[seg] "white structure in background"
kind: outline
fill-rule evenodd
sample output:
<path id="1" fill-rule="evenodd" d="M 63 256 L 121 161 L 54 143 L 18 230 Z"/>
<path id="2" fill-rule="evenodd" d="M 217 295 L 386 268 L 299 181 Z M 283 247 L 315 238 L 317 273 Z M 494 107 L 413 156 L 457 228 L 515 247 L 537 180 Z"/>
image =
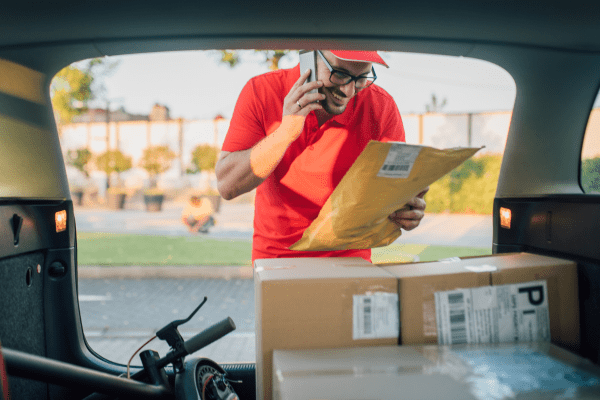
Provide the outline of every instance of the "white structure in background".
<path id="1" fill-rule="evenodd" d="M 62 128 L 61 142 L 64 153 L 81 148 L 88 148 L 94 154 L 100 154 L 109 149 L 118 149 L 132 158 L 134 168 L 120 175 L 127 187 L 140 188 L 148 185 L 148 175 L 139 165 L 144 149 L 150 146 L 167 145 L 177 156 L 170 169 L 159 178 L 159 188 L 177 188 L 192 187 L 204 189 L 216 186 L 213 174 L 204 173 L 192 175 L 186 174 L 186 170 L 192 167 L 192 152 L 197 145 L 207 144 L 221 148 L 229 125 L 229 119 L 199 120 L 189 120 L 175 119 L 154 121 L 146 120 L 109 122 L 95 122 L 91 119 L 85 122 L 69 124 Z M 512 114 L 511 110 L 497 112 L 462 114 L 442 114 L 434 113 L 402 115 L 405 128 L 407 142 L 441 148 L 473 146 L 472 147 L 486 146 L 477 155 L 503 153 Z M 600 146 L 600 134 L 590 134 L 584 150 L 583 158 L 597 157 Z M 104 172 L 94 171 L 90 174 L 102 197 L 106 182 L 106 178 Z M 600 131 L 600 109 L 594 109 L 587 130 Z M 77 184 L 83 179 L 74 168 L 68 168 L 70 182 Z"/>
<path id="2" fill-rule="evenodd" d="M 229 120 L 218 117 L 213 120 L 194 120 L 168 119 L 168 108 L 155 105 L 155 114 L 160 111 L 166 115 L 165 120 L 143 120 L 110 122 L 107 127 L 106 122 L 93 122 L 104 118 L 90 118 L 84 122 L 70 124 L 62 128 L 61 142 L 64 153 L 81 148 L 89 148 L 93 154 L 100 154 L 109 149 L 118 149 L 132 158 L 134 168 L 120 175 L 126 186 L 138 188 L 148 186 L 148 174 L 138 166 L 144 149 L 152 145 L 167 145 L 177 156 L 170 170 L 163 174 L 158 181 L 159 186 L 165 188 L 178 188 L 191 187 L 203 189 L 216 186 L 213 174 L 204 173 L 192 175 L 186 174 L 186 170 L 192 167 L 192 152 L 197 145 L 208 144 L 221 148 L 229 125 Z M 408 143 L 425 145 L 439 148 L 462 147 L 486 147 L 476 154 L 503 154 L 512 113 L 511 111 L 462 114 L 442 114 L 434 113 L 402 115 Z M 582 157 L 587 158 L 600 157 L 600 108 L 592 110 L 588 124 Z M 103 196 L 107 178 L 103 172 L 93 171 L 91 176 Z M 82 174 L 73 168 L 67 168 L 70 183 L 81 184 Z"/>
<path id="3" fill-rule="evenodd" d="M 117 149 L 132 158 L 133 168 L 121 174 L 121 178 L 127 187 L 141 188 L 148 186 L 148 175 L 139 165 L 144 149 L 150 146 L 167 145 L 177 156 L 170 169 L 159 177 L 158 186 L 164 188 L 181 188 L 189 186 L 199 188 L 214 187 L 214 182 L 209 181 L 213 178 L 207 172 L 191 175 L 186 174 L 186 170 L 192 167 L 192 153 L 195 147 L 201 144 L 207 144 L 221 148 L 229 125 L 229 120 L 194 120 L 188 121 L 179 119 L 166 121 L 131 121 L 111 122 L 108 125 L 104 122 L 73 123 L 62 127 L 61 144 L 64 153 L 81 148 L 87 148 L 95 155 L 105 152 L 107 147 L 111 150 Z M 99 171 L 92 171 L 90 175 L 99 190 L 99 195 L 103 196 L 106 185 L 106 175 Z M 76 184 L 83 184 L 81 174 L 72 168 L 67 168 L 70 182 Z"/>
<path id="4" fill-rule="evenodd" d="M 444 114 L 438 113 L 416 114 L 408 114 L 402 115 L 406 134 L 406 142 L 414 144 L 421 144 L 432 147 L 441 148 L 466 147 L 477 147 L 486 146 L 476 155 L 491 154 L 502 154 L 504 150 L 512 112 L 508 111 L 466 114 Z"/>

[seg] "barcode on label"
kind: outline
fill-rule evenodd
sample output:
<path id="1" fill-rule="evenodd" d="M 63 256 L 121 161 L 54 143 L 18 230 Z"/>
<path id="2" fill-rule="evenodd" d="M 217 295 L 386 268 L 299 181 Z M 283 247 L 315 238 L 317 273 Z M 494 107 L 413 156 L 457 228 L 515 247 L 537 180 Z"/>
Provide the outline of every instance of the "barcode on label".
<path id="1" fill-rule="evenodd" d="M 448 294 L 448 300 L 451 305 L 455 305 L 462 306 L 464 303 L 464 294 L 462 293 L 450 293 L 452 294 Z"/>
<path id="2" fill-rule="evenodd" d="M 411 165 L 391 165 L 385 164 L 387 165 L 383 165 L 382 170 L 387 171 L 403 171 L 405 172 L 409 170 L 410 166 Z"/>
<path id="3" fill-rule="evenodd" d="M 451 344 L 462 344 L 467 343 L 466 318 L 466 311 L 464 305 L 464 293 L 452 293 L 448 295 L 448 301 L 450 308 L 449 313 Z"/>
<path id="4" fill-rule="evenodd" d="M 387 338 L 397 338 L 399 334 L 399 319 L 398 298 L 397 293 L 376 292 L 363 295 L 353 295 L 353 307 L 352 334 L 353 340 Z"/>
<path id="5" fill-rule="evenodd" d="M 372 333 L 372 322 L 371 303 L 371 299 L 369 298 L 365 298 L 363 304 L 363 317 L 364 319 L 363 324 L 364 334 L 369 335 Z"/>
<path id="6" fill-rule="evenodd" d="M 467 343 L 466 325 L 465 310 L 464 309 L 460 310 L 450 310 L 451 336 L 452 344 L 460 344 Z"/>
<path id="7" fill-rule="evenodd" d="M 377 176 L 379 177 L 392 178 L 399 178 L 404 179 L 408 178 L 420 151 L 422 147 L 418 146 L 407 145 L 403 143 L 393 143 L 390 148 L 381 168 L 379 170 Z"/>

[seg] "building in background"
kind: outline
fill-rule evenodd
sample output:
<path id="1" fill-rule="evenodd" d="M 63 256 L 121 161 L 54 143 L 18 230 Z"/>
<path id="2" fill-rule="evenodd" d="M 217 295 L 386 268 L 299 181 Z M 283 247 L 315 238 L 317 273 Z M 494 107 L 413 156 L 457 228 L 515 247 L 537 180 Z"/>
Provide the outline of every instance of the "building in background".
<path id="1" fill-rule="evenodd" d="M 184 187 L 188 185 L 196 186 L 199 178 L 185 174 L 192 168 L 192 153 L 197 145 L 208 144 L 221 149 L 230 121 L 220 116 L 210 120 L 193 120 L 171 119 L 168 107 L 156 103 L 148 116 L 128 114 L 124 109 L 111 112 L 107 125 L 106 110 L 95 109 L 77 117 L 72 124 L 65 125 L 62 129 L 61 144 L 64 153 L 81 148 L 87 148 L 95 155 L 103 153 L 108 149 L 113 150 L 117 149 L 132 158 L 134 168 L 122 174 L 126 184 L 134 186 L 144 186 L 147 178 L 144 171 L 138 166 L 144 150 L 150 146 L 165 145 L 178 155 L 170 170 L 163 174 L 159 180 L 159 185 L 165 187 Z M 420 114 L 406 114 L 402 116 L 406 133 L 406 143 L 426 145 L 439 148 L 462 147 L 477 147 L 486 146 L 476 155 L 503 154 L 512 114 L 511 110 L 498 112 L 455 114 L 430 113 Z M 600 109 L 593 109 L 588 130 L 600 130 Z M 600 146 L 589 145 L 584 148 L 584 158 L 600 156 Z M 103 173 L 95 171 L 92 175 L 100 188 L 102 185 Z M 201 180 L 206 184 L 214 185 L 210 177 L 204 176 Z M 594 136 L 596 141 L 600 134 L 587 136 Z"/>
<path id="2" fill-rule="evenodd" d="M 107 110 L 102 108 L 92 108 L 81 114 L 74 116 L 72 120 L 72 124 L 96 122 L 101 123 L 106 123 L 108 117 L 108 121 L 112 122 L 133 121 L 148 121 L 149 117 L 148 115 L 135 114 L 131 114 L 125 111 L 126 110 L 122 107 L 114 111 L 108 111 L 108 116 L 107 115 Z"/>
<path id="3" fill-rule="evenodd" d="M 170 116 L 170 112 L 168 107 L 160 104 L 156 103 L 153 107 L 148 117 L 149 121 L 167 121 L 171 119 Z"/>
<path id="4" fill-rule="evenodd" d="M 207 144 L 221 149 L 229 124 L 229 120 L 221 117 L 209 120 L 193 120 L 171 119 L 168 107 L 156 104 L 149 115 L 136 115 L 127 113 L 122 109 L 110 112 L 108 121 L 105 109 L 95 109 L 81 115 L 72 123 L 62 126 L 61 145 L 64 154 L 79 149 L 88 149 L 95 157 L 109 150 L 118 150 L 132 158 L 133 168 L 120 174 L 121 179 L 129 188 L 142 188 L 148 186 L 148 177 L 146 171 L 139 166 L 143 151 L 150 146 L 168 146 L 177 156 L 170 169 L 159 177 L 158 183 L 161 188 L 182 188 L 190 186 L 200 189 L 217 186 L 213 174 L 205 171 L 191 175 L 186 172 L 192 170 L 192 152 L 198 145 Z M 76 186 L 97 186 L 99 196 L 103 197 L 106 184 L 106 177 L 103 172 L 92 170 L 89 179 L 85 178 L 73 168 L 67 167 L 70 182 Z"/>

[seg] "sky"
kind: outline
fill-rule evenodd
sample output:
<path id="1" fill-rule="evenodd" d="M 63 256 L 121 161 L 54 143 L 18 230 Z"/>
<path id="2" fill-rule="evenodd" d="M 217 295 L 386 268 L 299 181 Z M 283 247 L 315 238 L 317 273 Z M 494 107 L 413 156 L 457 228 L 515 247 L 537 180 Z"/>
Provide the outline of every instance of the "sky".
<path id="1" fill-rule="evenodd" d="M 185 51 L 109 57 L 110 61 L 118 61 L 117 65 L 103 80 L 105 91 L 104 99 L 109 99 L 112 109 L 124 107 L 126 111 L 136 114 L 148 114 L 155 102 L 168 106 L 172 118 L 197 119 L 211 119 L 218 114 L 230 119 L 238 96 L 245 83 L 252 77 L 268 71 L 264 57 L 251 51 L 245 51 L 241 53 L 242 62 L 233 68 L 219 62 L 219 54 L 214 51 Z M 378 77 L 376 82 L 393 96 L 401 113 L 422 113 L 434 93 L 439 101 L 446 99 L 447 103 L 442 111 L 450 113 L 504 111 L 513 109 L 516 90 L 513 78 L 503 69 L 488 62 L 466 58 L 405 53 L 382 53 L 390 69 L 374 66 Z M 281 60 L 280 68 L 291 68 L 299 62 L 297 52 Z M 105 100 L 96 102 L 95 106 L 106 107 Z"/>

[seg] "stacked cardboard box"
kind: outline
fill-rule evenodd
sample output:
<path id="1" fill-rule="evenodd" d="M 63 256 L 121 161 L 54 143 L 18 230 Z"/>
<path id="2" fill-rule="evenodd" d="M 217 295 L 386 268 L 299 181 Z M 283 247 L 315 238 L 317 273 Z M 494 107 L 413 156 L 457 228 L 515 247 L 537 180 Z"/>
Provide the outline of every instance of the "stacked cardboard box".
<path id="1" fill-rule="evenodd" d="M 551 339 L 555 343 L 574 351 L 578 350 L 580 342 L 577 264 L 571 261 L 526 253 L 511 254 L 462 259 L 446 262 L 389 265 L 380 267 L 398 278 L 400 317 L 400 344 L 452 343 L 438 339 L 438 333 L 441 307 L 436 305 L 436 292 L 440 301 L 440 292 L 462 293 L 471 300 L 472 321 L 464 321 L 472 331 L 486 329 L 492 331 L 478 334 L 479 342 L 495 342 L 494 337 L 503 336 L 502 326 L 490 327 L 495 324 L 499 313 L 504 313 L 513 324 L 520 324 L 522 336 L 527 333 L 522 331 L 537 328 L 537 332 L 530 332 L 534 339 Z M 549 337 L 541 338 L 543 327 L 548 323 Z M 502 293 L 495 291 L 496 287 L 506 289 Z M 494 307 L 503 307 L 501 311 L 493 311 Z M 486 301 L 493 302 L 489 306 L 481 303 Z M 481 317 L 478 324 L 475 319 Z M 491 311 L 480 311 L 484 308 Z"/>
<path id="2" fill-rule="evenodd" d="M 257 260 L 255 264 L 256 354 L 257 398 L 270 400 L 272 392 L 273 350 L 317 349 L 417 344 L 488 343 L 499 341 L 548 340 L 572 350 L 578 350 L 580 338 L 577 275 L 575 262 L 525 253 L 519 253 L 440 262 L 375 266 L 359 258 L 304 258 Z"/>
<path id="3" fill-rule="evenodd" d="M 424 345 L 338 349 L 304 350 L 275 350 L 273 358 L 273 400 L 350 399 L 356 400 L 437 399 L 544 399 L 568 398 L 573 399 L 600 399 L 600 369 L 588 361 L 547 342 L 515 343 L 442 346 Z"/>
<path id="4" fill-rule="evenodd" d="M 386 271 L 360 258 L 296 258 L 260 260 L 255 261 L 256 348 L 257 399 L 271 399 L 272 354 L 274 349 L 310 349 L 344 347 L 394 345 L 398 339 L 397 280 Z"/>

